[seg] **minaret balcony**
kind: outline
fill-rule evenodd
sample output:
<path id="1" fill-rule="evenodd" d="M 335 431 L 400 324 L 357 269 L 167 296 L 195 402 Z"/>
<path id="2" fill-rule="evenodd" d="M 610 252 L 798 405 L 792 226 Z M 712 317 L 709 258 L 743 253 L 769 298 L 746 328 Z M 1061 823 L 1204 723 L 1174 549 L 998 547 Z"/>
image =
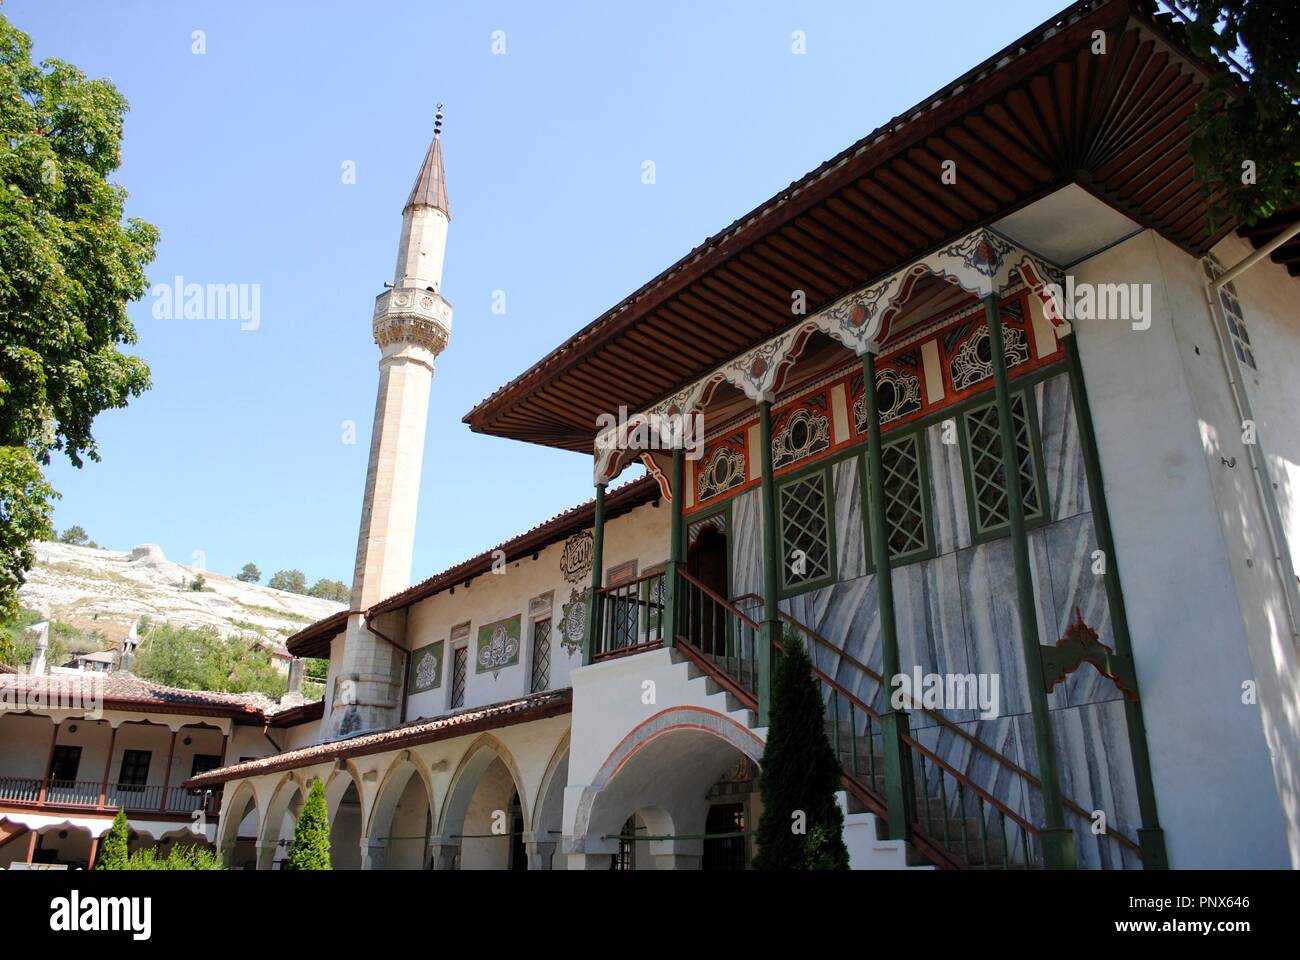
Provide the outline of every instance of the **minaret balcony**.
<path id="1" fill-rule="evenodd" d="M 437 356 L 445 347 L 449 338 L 452 321 L 452 305 L 434 291 L 403 287 L 394 287 L 377 296 L 373 316 L 373 327 L 376 343 L 382 348 L 395 343 L 408 342 L 423 346 Z"/>

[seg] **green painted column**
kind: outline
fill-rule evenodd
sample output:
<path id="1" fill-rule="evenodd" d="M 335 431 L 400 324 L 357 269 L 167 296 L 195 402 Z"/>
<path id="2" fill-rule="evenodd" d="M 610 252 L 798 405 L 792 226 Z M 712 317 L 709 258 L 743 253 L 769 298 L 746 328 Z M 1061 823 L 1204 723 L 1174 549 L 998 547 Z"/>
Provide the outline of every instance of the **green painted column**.
<path id="1" fill-rule="evenodd" d="M 603 583 L 603 546 L 605 515 L 605 501 L 606 483 L 598 482 L 595 486 L 596 491 L 593 524 L 593 544 L 590 600 L 588 606 L 586 622 L 586 636 L 584 664 L 592 664 L 600 634 L 602 597 L 599 591 Z"/>
<path id="2" fill-rule="evenodd" d="M 1062 337 L 1073 404 L 1089 492 L 1094 530 L 1104 563 L 1104 578 L 1116 654 L 1132 661 L 1132 643 L 1105 492 L 1095 432 L 1076 337 L 1072 334 Z M 1144 869 L 1168 869 L 1168 858 L 1163 831 L 1159 823 L 1142 706 L 1126 697 L 1124 701 L 1127 728 L 1142 825 L 1138 831 Z M 1134 668 L 1134 693 L 1140 697 Z"/>
<path id="3" fill-rule="evenodd" d="M 1042 792 L 1045 823 L 1041 835 L 1045 867 L 1069 870 L 1077 865 L 1073 833 L 1065 823 L 1047 696 L 1044 685 L 1037 616 L 1026 529 L 1018 450 L 1015 442 L 1011 400 L 998 298 L 996 292 L 984 300 L 1000 430 L 1003 468 L 1006 482 L 1010 538 L 1014 566 L 1021 639 Z"/>
<path id="4" fill-rule="evenodd" d="M 901 673 L 892 583 L 892 562 L 889 552 L 879 411 L 875 389 L 876 375 L 874 355 L 869 352 L 862 355 L 864 378 L 864 410 L 868 427 L 867 472 L 867 503 L 875 583 L 877 588 L 878 610 L 882 655 L 882 673 L 886 683 L 885 700 L 881 716 L 881 729 L 884 754 L 889 833 L 889 839 L 906 839 L 913 805 L 913 778 L 910 752 L 902 738 L 910 735 L 908 714 L 904 711 L 896 711 L 892 704 L 890 681 Z"/>
<path id="5" fill-rule="evenodd" d="M 680 445 L 673 448 L 671 474 L 670 551 L 665 573 L 663 623 L 663 642 L 665 647 L 673 646 L 679 628 L 678 619 L 678 573 L 684 567 L 685 554 L 683 518 L 685 487 L 684 451 Z"/>
<path id="6" fill-rule="evenodd" d="M 760 726 L 767 726 L 770 720 L 772 662 L 774 646 L 781 635 L 778 601 L 779 581 L 779 565 L 784 562 L 778 546 L 776 492 L 772 454 L 771 401 L 759 401 L 761 486 L 761 501 L 763 520 L 763 545 L 764 603 L 757 655 L 758 673 L 758 710 Z"/>

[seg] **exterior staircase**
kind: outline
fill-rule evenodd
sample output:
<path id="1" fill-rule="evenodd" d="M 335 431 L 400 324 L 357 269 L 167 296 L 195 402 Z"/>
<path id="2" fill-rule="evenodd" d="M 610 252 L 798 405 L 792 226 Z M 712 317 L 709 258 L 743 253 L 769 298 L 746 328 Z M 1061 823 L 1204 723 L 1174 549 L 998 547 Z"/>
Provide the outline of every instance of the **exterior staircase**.
<path id="1" fill-rule="evenodd" d="M 945 869 L 1036 869 L 1043 864 L 1038 827 L 913 736 L 902 737 L 911 765 L 911 802 L 905 840 L 890 839 L 880 714 L 855 691 L 884 689 L 883 677 L 784 612 L 784 639 L 796 637 L 806 645 L 826 704 L 826 734 L 841 764 L 847 837 L 874 829 L 876 842 L 859 856 L 861 866 L 929 866 Z M 728 601 L 685 572 L 680 572 L 677 593 L 682 611 L 673 647 L 674 659 L 684 658 L 725 709 L 718 710 L 734 717 L 765 739 L 766 728 L 757 728 L 757 652 L 761 634 L 760 625 L 741 608 L 763 604 L 755 594 Z M 993 763 L 991 768 L 1013 775 L 1032 790 L 1042 790 L 1036 776 L 938 713 L 916 705 L 913 710 Z M 854 674 L 851 684 L 842 683 L 818 667 L 819 659 L 833 658 L 835 675 Z M 1105 837 L 1136 855 L 1138 843 L 1112 830 Z M 1066 798 L 1067 813 L 1090 823 L 1090 813 Z"/>

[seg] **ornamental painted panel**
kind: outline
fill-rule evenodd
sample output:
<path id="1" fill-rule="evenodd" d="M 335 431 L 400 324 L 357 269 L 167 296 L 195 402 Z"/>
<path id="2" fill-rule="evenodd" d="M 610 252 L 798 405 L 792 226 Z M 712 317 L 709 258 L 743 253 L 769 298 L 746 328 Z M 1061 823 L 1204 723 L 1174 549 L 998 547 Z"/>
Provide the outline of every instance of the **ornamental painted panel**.
<path id="1" fill-rule="evenodd" d="M 581 649 L 585 639 L 586 619 L 586 596 L 584 592 L 573 588 L 568 602 L 563 604 L 559 628 L 561 645 L 568 656 L 572 657 Z"/>
<path id="2" fill-rule="evenodd" d="M 744 434 L 737 434 L 720 441 L 707 450 L 697 473 L 697 503 L 702 503 L 744 483 L 747 476 L 747 464 L 744 449 Z"/>
<path id="3" fill-rule="evenodd" d="M 561 573 L 569 584 L 580 584 L 590 579 L 594 546 L 592 531 L 582 531 L 573 535 L 565 542 L 561 559 Z"/>
<path id="4" fill-rule="evenodd" d="M 780 415 L 774 427 L 772 442 L 773 467 L 778 468 L 792 464 L 830 448 L 830 426 L 829 405 L 826 392 L 799 401 L 793 408 Z"/>
<path id="5" fill-rule="evenodd" d="M 411 664 L 408 685 L 408 693 L 412 695 L 419 694 L 437 688 L 441 685 L 444 642 L 440 640 L 411 651 Z"/>
<path id="6" fill-rule="evenodd" d="M 876 399 L 881 425 L 906 417 L 922 410 L 922 391 L 917 351 L 910 351 L 890 360 L 888 364 L 878 366 L 876 373 Z M 864 397 L 862 391 L 863 376 L 859 375 L 854 378 L 852 386 L 855 399 L 853 405 L 855 429 L 857 434 L 866 434 L 868 430 Z"/>
<path id="7" fill-rule="evenodd" d="M 948 336 L 945 346 L 950 353 L 950 376 L 955 391 L 960 392 L 993 376 L 988 328 L 981 322 L 973 321 L 957 328 Z M 1013 322 L 1006 322 L 1002 329 L 1007 368 L 1010 369 L 1029 360 L 1030 354 L 1028 341 L 1024 329 Z M 968 332 L 966 339 L 958 342 L 961 335 Z M 1005 314 L 1011 312 L 1009 305 L 1003 308 Z"/>
<path id="8" fill-rule="evenodd" d="M 492 672 L 495 674 L 503 668 L 519 664 L 521 615 L 517 614 L 509 618 L 481 626 L 478 632 L 476 655 L 476 673 Z"/>

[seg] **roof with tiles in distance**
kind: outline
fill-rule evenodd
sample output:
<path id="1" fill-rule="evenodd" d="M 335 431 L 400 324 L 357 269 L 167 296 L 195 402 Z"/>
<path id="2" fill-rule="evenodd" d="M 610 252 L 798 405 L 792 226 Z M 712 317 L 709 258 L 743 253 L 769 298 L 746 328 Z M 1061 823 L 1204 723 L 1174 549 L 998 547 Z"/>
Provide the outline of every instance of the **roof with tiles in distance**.
<path id="1" fill-rule="evenodd" d="M 1185 45 L 1183 26 L 1151 0 L 1081 0 L 1034 29 L 899 117 L 892 119 L 713 236 L 477 405 L 463 419 L 474 431 L 590 453 L 598 414 L 622 405 L 641 410 L 704 375 L 728 359 L 797 322 L 790 309 L 792 290 L 803 290 L 809 314 L 966 234 L 1075 182 L 1143 226 L 1156 229 L 1186 251 L 1199 256 L 1235 226 L 1230 221 L 1211 232 L 1187 144 L 1189 118 L 1209 76 L 1222 67 L 1196 58 Z M 957 163 L 956 183 L 938 182 L 943 159 Z M 1106 39 L 1106 56 L 1092 53 L 1098 30 Z"/>
<path id="2" fill-rule="evenodd" d="M 216 769 L 191 778 L 182 785 L 188 788 L 204 788 L 234 780 L 319 764 L 336 760 L 385 752 L 569 713 L 572 709 L 572 689 L 564 688 L 517 699 L 470 709 L 433 719 L 421 719 L 383 730 L 293 750 L 273 756 Z"/>
<path id="3" fill-rule="evenodd" d="M 191 690 L 166 686 L 128 675 L 93 672 L 84 674 L 45 675 L 7 674 L 0 676 L 0 699 L 15 697 L 24 702 L 53 703 L 58 697 L 80 692 L 82 702 L 101 699 L 106 708 L 134 711 L 222 716 L 259 723 L 272 722 L 277 715 L 306 706 L 300 702 L 285 703 L 260 693 L 231 693 Z"/>
<path id="4" fill-rule="evenodd" d="M 594 522 L 594 499 L 573 507 L 516 536 L 373 605 L 364 614 L 369 618 L 409 606 L 445 590 L 452 589 L 492 570 L 498 554 L 502 554 L 506 563 L 530 556 L 576 532 L 589 528 Z M 331 640 L 345 629 L 350 611 L 342 611 L 311 625 L 289 638 L 285 644 L 294 656 L 327 657 Z M 609 491 L 605 499 L 606 522 L 661 497 L 661 490 L 655 476 L 647 474 Z"/>

